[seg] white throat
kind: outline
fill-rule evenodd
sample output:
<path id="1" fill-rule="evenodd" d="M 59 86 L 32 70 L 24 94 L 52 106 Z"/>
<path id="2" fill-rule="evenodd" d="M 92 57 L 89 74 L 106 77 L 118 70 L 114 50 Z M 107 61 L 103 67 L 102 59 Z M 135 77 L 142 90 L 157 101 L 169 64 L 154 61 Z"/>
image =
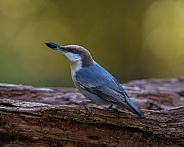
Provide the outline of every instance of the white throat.
<path id="1" fill-rule="evenodd" d="M 72 79 L 74 79 L 76 72 L 82 68 L 82 62 L 83 61 L 79 60 L 74 62 L 69 61 L 71 70 Z"/>
<path id="2" fill-rule="evenodd" d="M 69 61 L 70 66 L 71 70 L 72 80 L 73 78 L 74 77 L 76 72 L 82 68 L 82 59 L 80 55 L 79 54 L 75 54 L 70 52 L 64 52 L 63 54 Z"/>

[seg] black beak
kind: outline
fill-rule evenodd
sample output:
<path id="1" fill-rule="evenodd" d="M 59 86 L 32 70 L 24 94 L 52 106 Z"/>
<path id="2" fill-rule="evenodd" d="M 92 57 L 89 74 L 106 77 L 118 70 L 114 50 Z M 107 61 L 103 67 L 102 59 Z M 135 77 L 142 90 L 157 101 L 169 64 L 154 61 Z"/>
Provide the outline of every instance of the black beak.
<path id="1" fill-rule="evenodd" d="M 50 48 L 54 50 L 63 49 L 63 47 L 55 43 L 51 42 L 46 42 L 45 44 Z"/>

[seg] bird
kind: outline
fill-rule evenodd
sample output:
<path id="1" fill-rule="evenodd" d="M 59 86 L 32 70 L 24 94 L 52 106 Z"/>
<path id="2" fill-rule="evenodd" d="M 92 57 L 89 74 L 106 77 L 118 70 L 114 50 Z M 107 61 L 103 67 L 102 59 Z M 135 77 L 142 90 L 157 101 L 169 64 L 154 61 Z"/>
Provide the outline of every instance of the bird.
<path id="1" fill-rule="evenodd" d="M 108 109 L 112 109 L 118 112 L 119 112 L 119 110 L 115 108 L 113 108 L 113 104 L 114 104 L 124 109 L 124 108 L 135 114 L 136 114 L 141 117 L 144 117 L 144 113 L 134 104 L 122 86 L 109 72 L 96 62 L 93 59 L 89 51 L 84 48 L 84 47 L 77 45 L 70 45 L 62 46 L 53 42 L 46 42 L 45 44 L 50 48 L 57 51 L 63 55 L 68 59 L 70 66 L 71 70 L 71 74 L 73 82 L 76 87 L 85 97 L 89 99 L 90 100 L 80 102 L 79 104 L 83 104 L 88 112 L 91 113 L 91 109 L 86 105 L 89 103 L 93 103 L 99 105 L 106 105 L 111 104 L 106 108 Z"/>

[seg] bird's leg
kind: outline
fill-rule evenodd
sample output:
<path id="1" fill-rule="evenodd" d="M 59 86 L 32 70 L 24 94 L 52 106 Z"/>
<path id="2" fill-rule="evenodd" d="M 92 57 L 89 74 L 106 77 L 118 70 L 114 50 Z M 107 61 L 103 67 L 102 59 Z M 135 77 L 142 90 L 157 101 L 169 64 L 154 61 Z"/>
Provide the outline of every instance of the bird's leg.
<path id="1" fill-rule="evenodd" d="M 107 110 L 112 109 L 113 109 L 113 104 L 110 104 L 107 108 Z"/>
<path id="2" fill-rule="evenodd" d="M 112 108 L 113 111 L 117 113 L 117 117 L 119 117 L 120 111 L 116 108 Z"/>
<path id="3" fill-rule="evenodd" d="M 111 104 L 107 107 L 104 107 L 105 110 L 108 110 L 113 109 L 113 104 Z"/>
<path id="4" fill-rule="evenodd" d="M 84 105 L 84 107 L 86 110 L 86 111 L 89 115 L 89 117 L 92 113 L 91 109 L 86 105 Z"/>
<path id="5" fill-rule="evenodd" d="M 110 109 L 117 113 L 117 117 L 119 117 L 119 112 L 120 112 L 117 108 L 113 108 L 113 104 L 111 104 L 107 107 L 105 107 L 106 110 L 110 110 Z"/>
<path id="6" fill-rule="evenodd" d="M 87 105 L 88 103 L 92 103 L 92 101 L 88 100 L 85 101 L 76 102 L 78 101 L 73 102 L 74 104 L 83 105 L 84 105 L 84 107 L 86 111 L 90 116 L 92 112 L 91 110 Z"/>

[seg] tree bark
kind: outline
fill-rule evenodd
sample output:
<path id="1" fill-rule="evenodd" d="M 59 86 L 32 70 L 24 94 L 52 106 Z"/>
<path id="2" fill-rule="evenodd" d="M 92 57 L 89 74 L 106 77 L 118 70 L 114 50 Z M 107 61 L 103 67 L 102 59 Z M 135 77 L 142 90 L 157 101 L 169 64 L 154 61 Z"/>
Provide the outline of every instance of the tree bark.
<path id="1" fill-rule="evenodd" d="M 184 146 L 184 76 L 176 79 L 153 79 L 132 81 L 123 85 L 132 100 L 145 114 L 143 118 L 133 114 L 125 110 L 122 110 L 118 118 L 115 112 L 103 109 L 104 106 L 99 106 L 92 104 L 88 105 L 92 110 L 92 115 L 88 116 L 83 106 L 73 104 L 74 101 L 81 101 L 87 99 L 74 88 L 37 88 L 29 86 L 6 84 L 0 84 L 0 146 L 12 147 L 29 146 L 33 147 L 66 146 L 74 147 L 79 146 L 129 146 L 137 146 L 141 147 L 148 146 L 170 146 L 175 147 Z"/>

